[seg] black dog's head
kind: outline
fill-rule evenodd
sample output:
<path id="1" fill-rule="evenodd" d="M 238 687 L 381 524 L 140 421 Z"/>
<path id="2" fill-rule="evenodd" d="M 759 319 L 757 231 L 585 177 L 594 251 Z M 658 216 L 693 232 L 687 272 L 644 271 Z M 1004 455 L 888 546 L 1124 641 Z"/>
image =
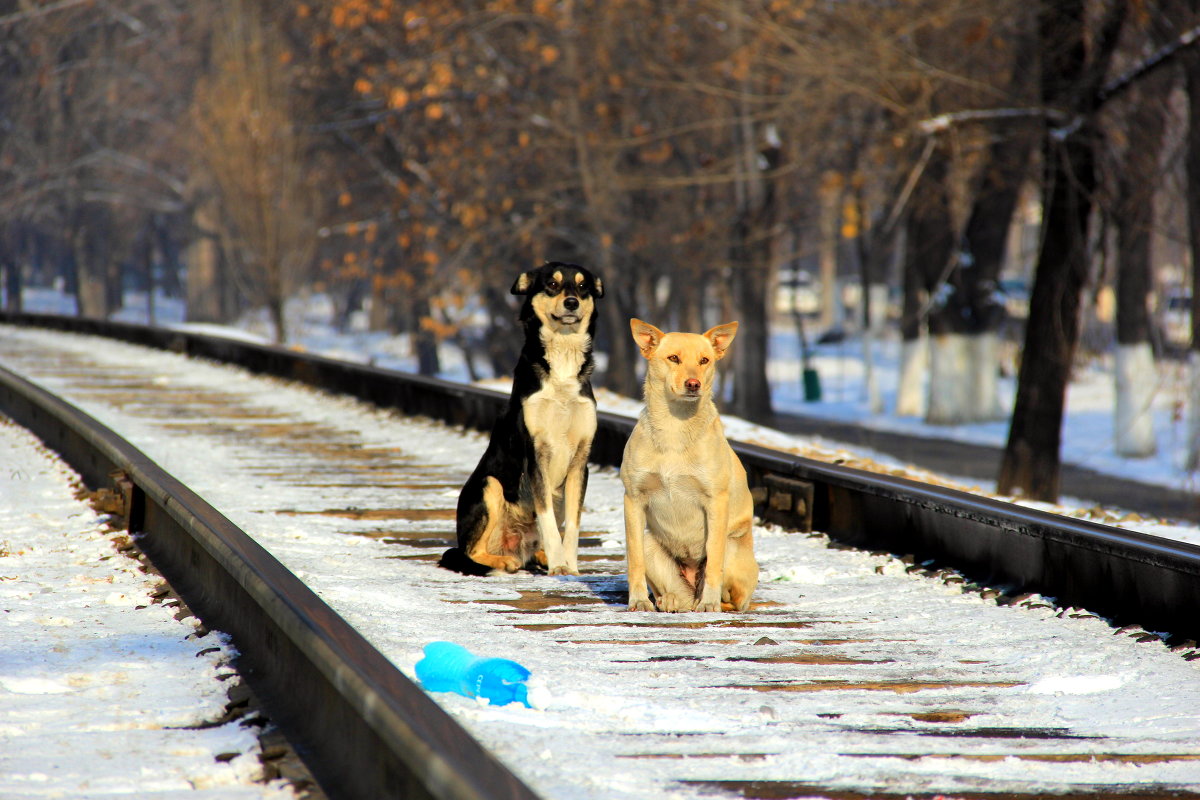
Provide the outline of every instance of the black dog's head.
<path id="1" fill-rule="evenodd" d="M 526 299 L 521 311 L 521 320 L 527 320 L 535 316 L 543 326 L 547 326 L 556 333 L 570 333 L 592 330 L 595 318 L 595 301 L 604 295 L 602 280 L 585 268 L 572 264 L 552 262 L 538 268 L 522 273 L 516 280 L 511 290 L 513 295 L 523 295 Z"/>

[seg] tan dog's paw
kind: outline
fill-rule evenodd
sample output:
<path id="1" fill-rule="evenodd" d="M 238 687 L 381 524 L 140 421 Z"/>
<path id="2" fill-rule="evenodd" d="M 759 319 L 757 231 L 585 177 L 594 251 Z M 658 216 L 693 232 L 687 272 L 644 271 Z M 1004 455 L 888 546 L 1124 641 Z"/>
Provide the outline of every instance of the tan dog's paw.
<path id="1" fill-rule="evenodd" d="M 635 599 L 631 598 L 629 602 L 628 611 L 651 612 L 655 611 L 655 608 L 647 596 L 646 598 Z"/>
<path id="2" fill-rule="evenodd" d="M 558 565 L 550 568 L 549 567 L 548 574 L 552 576 L 561 575 L 572 575 L 577 576 L 581 574 L 577 568 L 573 568 L 567 565 Z"/>
<path id="3" fill-rule="evenodd" d="M 720 591 L 711 586 L 706 586 L 703 591 L 701 597 L 696 600 L 692 608 L 697 612 L 721 612 L 721 602 Z"/>
<path id="4" fill-rule="evenodd" d="M 692 597 L 673 593 L 667 593 L 657 598 L 658 610 L 664 612 L 673 613 L 690 610 L 694 602 Z"/>

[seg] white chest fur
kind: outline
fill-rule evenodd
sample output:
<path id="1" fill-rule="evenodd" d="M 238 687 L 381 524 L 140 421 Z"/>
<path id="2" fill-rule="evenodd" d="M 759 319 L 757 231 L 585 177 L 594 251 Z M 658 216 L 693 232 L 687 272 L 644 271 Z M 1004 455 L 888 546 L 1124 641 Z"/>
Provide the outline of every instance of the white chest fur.
<path id="1" fill-rule="evenodd" d="M 596 416 L 594 403 L 580 392 L 579 373 L 586 359 L 590 340 L 587 334 L 543 335 L 546 359 L 551 371 L 544 377 L 542 386 L 522 402 L 525 426 L 540 448 L 546 448 L 545 470 L 551 482 L 557 484 L 564 479 L 572 456 L 580 446 L 589 444 L 596 430 Z"/>
<path id="2" fill-rule="evenodd" d="M 591 337 L 586 333 L 555 334 L 547 327 L 543 327 L 540 336 L 545 353 L 545 358 L 550 367 L 550 379 L 555 380 L 576 382 L 579 372 L 582 368 L 591 344 Z"/>

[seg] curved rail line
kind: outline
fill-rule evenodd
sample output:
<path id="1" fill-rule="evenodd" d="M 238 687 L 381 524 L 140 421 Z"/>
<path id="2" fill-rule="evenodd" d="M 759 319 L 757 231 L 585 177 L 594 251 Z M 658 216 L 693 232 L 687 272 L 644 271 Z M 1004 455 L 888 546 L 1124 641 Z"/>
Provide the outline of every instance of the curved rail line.
<path id="1" fill-rule="evenodd" d="M 1055 598 L 1061 605 L 1085 608 L 1120 625 L 1135 624 L 1182 638 L 1200 640 L 1200 547 L 1087 521 L 1076 520 L 954 490 L 816 461 L 745 443 L 734 443 L 755 491 L 757 516 L 801 532 L 818 529 L 836 540 L 857 547 L 907 555 L 960 571 L 970 579 L 1016 592 L 1034 592 Z M 488 431 L 507 398 L 502 393 L 431 378 L 401 373 L 243 341 L 149 326 L 40 314 L 0 313 L 0 322 L 92 334 L 236 365 L 257 373 L 289 379 L 395 410 Z M 602 412 L 590 459 L 596 464 L 618 466 L 633 420 Z"/>
<path id="2" fill-rule="evenodd" d="M 5 369 L 0 369 L 0 410 L 59 452 L 93 490 L 114 483 L 122 495 L 130 533 L 179 595 L 210 627 L 230 633 L 239 651 L 238 667 L 330 797 L 338 798 L 429 797 L 467 800 L 534 799 L 535 795 L 322 600 L 243 531 L 138 450 L 84 412 Z"/>
<path id="3" fill-rule="evenodd" d="M 74 408 L 20 378 L 0 371 L 0 408 L 66 456 L 93 489 L 108 484 L 114 471 L 126 498 L 131 532 L 183 598 L 210 626 L 230 632 L 243 656 L 242 670 L 331 796 L 534 797 L 532 793 L 297 579 L 230 522 L 132 448 Z M 1092 523 L 1075 521 L 953 491 L 808 460 L 749 445 L 737 445 L 757 493 L 759 515 L 797 530 L 816 528 L 853 545 L 936 560 L 986 584 L 1046 594 L 1126 623 L 1197 639 L 1200 549 Z M 56 317 L 8 317 L 0 320 L 105 336 L 235 364 L 254 371 L 352 395 L 383 407 L 486 430 L 506 398 L 498 393 L 226 339 L 145 327 Z M 603 414 L 592 460 L 617 465 L 632 421 Z M 266 610 L 261 616 L 246 611 L 247 598 Z"/>

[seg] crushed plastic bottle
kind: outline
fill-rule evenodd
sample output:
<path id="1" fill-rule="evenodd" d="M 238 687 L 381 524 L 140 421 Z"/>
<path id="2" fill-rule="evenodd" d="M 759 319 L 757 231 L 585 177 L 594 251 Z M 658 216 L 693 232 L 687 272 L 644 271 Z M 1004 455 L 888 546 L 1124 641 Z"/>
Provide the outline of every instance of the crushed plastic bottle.
<path id="1" fill-rule="evenodd" d="M 531 673 L 526 667 L 507 659 L 478 657 L 460 645 L 444 641 L 437 641 L 424 646 L 424 656 L 415 666 L 417 678 L 426 690 L 432 692 L 454 692 L 471 698 L 483 698 L 493 705 L 505 705 L 517 701 L 531 708 L 526 683 Z"/>

